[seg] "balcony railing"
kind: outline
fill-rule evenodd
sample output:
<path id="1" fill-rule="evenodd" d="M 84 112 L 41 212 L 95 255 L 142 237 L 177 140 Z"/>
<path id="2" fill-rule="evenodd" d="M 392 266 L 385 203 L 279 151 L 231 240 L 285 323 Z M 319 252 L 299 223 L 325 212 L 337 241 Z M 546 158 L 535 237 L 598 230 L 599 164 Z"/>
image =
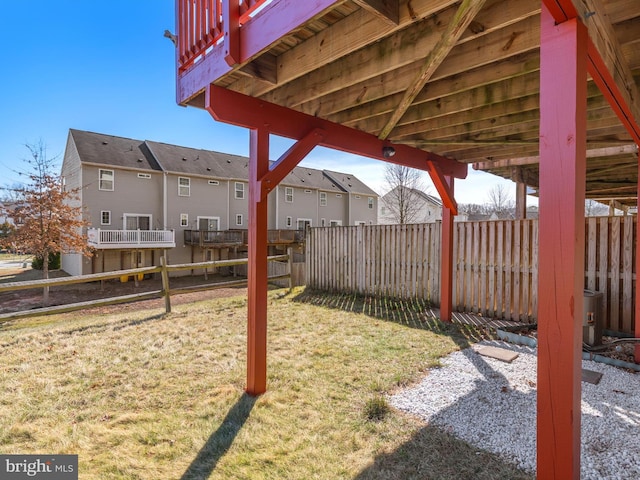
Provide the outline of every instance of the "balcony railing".
<path id="1" fill-rule="evenodd" d="M 185 245 L 212 246 L 247 245 L 248 241 L 248 230 L 204 231 L 206 230 L 184 230 Z M 267 243 L 271 245 L 303 243 L 305 239 L 305 230 L 267 230 Z"/>
<path id="2" fill-rule="evenodd" d="M 238 25 L 242 25 L 249 21 L 256 11 L 273 0 L 224 0 L 177 0 L 178 4 L 177 22 L 178 28 L 178 53 L 179 71 L 184 71 L 192 64 L 202 59 L 215 44 L 224 41 L 225 33 L 225 19 L 230 13 L 224 12 L 223 3 L 232 6 L 238 4 L 238 14 L 231 17 L 238 19 Z"/>
<path id="3" fill-rule="evenodd" d="M 185 230 L 184 235 L 185 245 L 198 245 L 202 246 L 223 245 L 243 245 L 243 238 L 242 231 L 218 231 L 196 230 Z"/>
<path id="4" fill-rule="evenodd" d="M 162 230 L 114 230 L 88 229 L 88 244 L 94 248 L 103 249 L 136 248 L 171 248 L 175 247 L 175 235 L 174 231 Z"/>

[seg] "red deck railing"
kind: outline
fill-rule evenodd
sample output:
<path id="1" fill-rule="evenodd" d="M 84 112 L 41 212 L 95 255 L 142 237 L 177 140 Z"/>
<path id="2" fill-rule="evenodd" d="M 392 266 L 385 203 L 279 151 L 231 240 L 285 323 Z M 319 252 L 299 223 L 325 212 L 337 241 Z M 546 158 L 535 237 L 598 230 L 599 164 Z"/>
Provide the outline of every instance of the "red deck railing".
<path id="1" fill-rule="evenodd" d="M 230 8 L 238 8 L 239 25 L 242 25 L 249 21 L 256 11 L 274 0 L 177 0 L 178 62 L 180 71 L 184 71 L 197 61 L 201 60 L 216 43 L 224 41 L 225 11 L 228 3 Z"/>

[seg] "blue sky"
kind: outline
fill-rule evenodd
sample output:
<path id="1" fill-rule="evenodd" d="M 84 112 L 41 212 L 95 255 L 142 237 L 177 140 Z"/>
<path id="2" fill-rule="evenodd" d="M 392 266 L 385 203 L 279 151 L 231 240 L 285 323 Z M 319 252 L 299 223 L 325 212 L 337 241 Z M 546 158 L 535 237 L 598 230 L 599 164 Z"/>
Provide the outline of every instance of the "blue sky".
<path id="1" fill-rule="evenodd" d="M 174 46 L 163 34 L 165 28 L 174 31 L 174 0 L 111 0 L 104 2 L 89 0 L 6 0 L 2 2 L 4 46 L 0 51 L 0 85 L 2 112 L 0 116 L 0 187 L 22 181 L 17 172 L 25 170 L 22 159 L 29 157 L 24 144 L 42 140 L 48 146 L 48 155 L 62 158 L 69 129 L 73 128 L 126 137 L 151 140 L 248 156 L 248 130 L 215 122 L 204 110 L 180 107 L 175 102 L 175 79 Z M 381 194 L 384 190 L 384 163 L 325 149 L 315 149 L 304 162 L 306 166 L 352 173 Z M 490 188 L 500 181 L 496 177 L 469 169 L 469 179 L 456 183 L 456 196 L 461 203 L 483 203 Z M 273 139 L 271 156 L 276 159 L 289 145 L 289 141 Z M 515 190 L 515 184 L 506 182 L 510 189 Z"/>

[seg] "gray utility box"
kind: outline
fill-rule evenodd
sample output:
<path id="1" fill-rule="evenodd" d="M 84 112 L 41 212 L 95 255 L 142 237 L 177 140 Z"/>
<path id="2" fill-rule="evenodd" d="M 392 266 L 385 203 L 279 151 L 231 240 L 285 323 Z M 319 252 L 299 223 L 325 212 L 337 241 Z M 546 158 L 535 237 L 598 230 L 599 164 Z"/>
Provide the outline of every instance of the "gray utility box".
<path id="1" fill-rule="evenodd" d="M 604 325 L 603 293 L 589 290 L 584 290 L 583 335 L 583 342 L 591 346 L 597 346 L 602 344 L 602 336 Z"/>

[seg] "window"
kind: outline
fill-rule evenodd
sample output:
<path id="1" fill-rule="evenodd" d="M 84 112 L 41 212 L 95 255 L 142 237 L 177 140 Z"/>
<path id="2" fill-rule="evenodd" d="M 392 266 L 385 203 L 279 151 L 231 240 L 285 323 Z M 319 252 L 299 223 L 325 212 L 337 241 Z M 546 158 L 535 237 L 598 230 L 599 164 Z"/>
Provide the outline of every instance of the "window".
<path id="1" fill-rule="evenodd" d="M 138 178 L 143 179 L 151 179 L 151 174 L 145 173 L 138 173 L 137 176 Z"/>
<path id="2" fill-rule="evenodd" d="M 326 225 L 326 220 L 325 218 L 321 218 L 321 227 L 325 227 Z"/>
<path id="3" fill-rule="evenodd" d="M 241 214 L 237 214 L 236 217 L 236 226 L 242 226 L 243 224 L 243 215 Z"/>
<path id="4" fill-rule="evenodd" d="M 368 197 L 368 207 L 369 209 L 373 209 L 374 207 L 374 201 L 373 197 Z"/>
<path id="5" fill-rule="evenodd" d="M 330 220 L 330 226 L 332 227 L 336 226 L 340 226 L 342 225 L 342 221 L 340 220 Z"/>
<path id="6" fill-rule="evenodd" d="M 99 169 L 99 190 L 110 191 L 114 190 L 114 170 L 109 170 Z"/>
<path id="7" fill-rule="evenodd" d="M 245 193 L 244 184 L 240 182 L 235 182 L 235 199 L 244 199 L 245 197 Z"/>
<path id="8" fill-rule="evenodd" d="M 294 202 L 293 201 L 294 192 L 292 187 L 285 187 L 285 202 L 290 203 Z"/>
<path id="9" fill-rule="evenodd" d="M 111 223 L 111 211 L 101 211 L 101 225 L 110 225 Z"/>
<path id="10" fill-rule="evenodd" d="M 190 179 L 185 177 L 179 177 L 178 180 L 178 195 L 181 196 L 190 196 Z"/>
<path id="11" fill-rule="evenodd" d="M 209 180 L 208 183 L 209 185 L 213 185 L 214 186 L 219 185 L 219 181 L 215 180 Z"/>
<path id="12" fill-rule="evenodd" d="M 203 231 L 215 231 L 219 230 L 220 222 L 220 217 L 202 217 L 198 216 L 197 218 L 198 230 Z"/>
<path id="13" fill-rule="evenodd" d="M 325 192 L 320 192 L 320 206 L 327 206 L 327 193 Z"/>
<path id="14" fill-rule="evenodd" d="M 188 214 L 184 213 L 181 213 L 180 216 L 180 226 L 184 227 L 188 226 L 189 221 L 188 218 Z"/>
<path id="15" fill-rule="evenodd" d="M 384 215 L 386 214 L 386 207 L 382 206 L 381 209 L 381 214 Z"/>
<path id="16" fill-rule="evenodd" d="M 151 223 L 151 215 L 124 214 L 124 230 L 150 230 Z"/>
<path id="17" fill-rule="evenodd" d="M 311 219 L 299 218 L 297 220 L 297 229 L 300 230 L 304 230 L 308 227 L 311 227 L 312 223 Z"/>
<path id="18" fill-rule="evenodd" d="M 292 218 L 291 216 L 287 216 L 286 219 L 286 225 L 287 227 L 291 227 L 292 225 Z"/>

